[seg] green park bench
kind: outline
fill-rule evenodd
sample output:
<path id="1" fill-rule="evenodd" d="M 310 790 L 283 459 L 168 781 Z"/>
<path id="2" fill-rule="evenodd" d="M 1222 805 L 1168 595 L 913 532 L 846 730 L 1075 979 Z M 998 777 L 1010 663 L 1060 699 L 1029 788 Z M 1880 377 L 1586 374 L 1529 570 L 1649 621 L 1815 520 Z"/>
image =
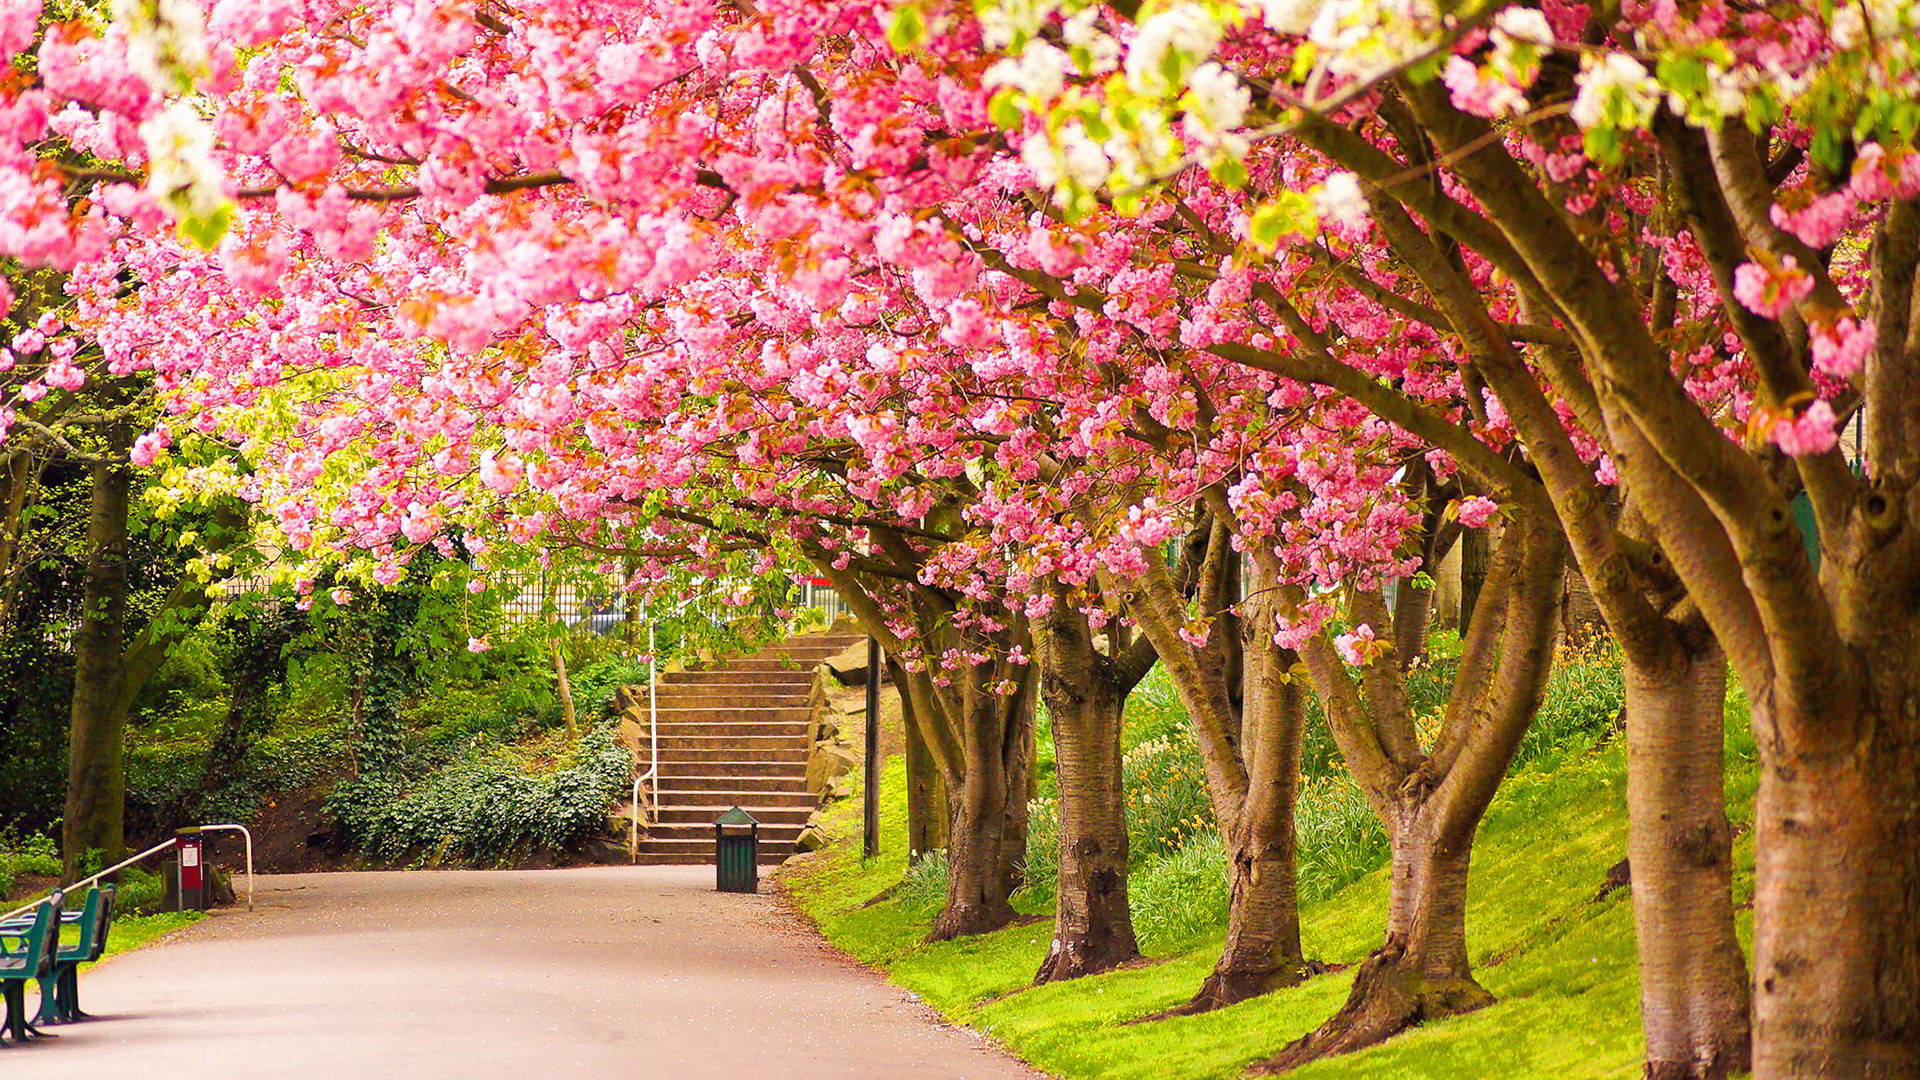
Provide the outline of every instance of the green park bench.
<path id="1" fill-rule="evenodd" d="M 30 1034 L 39 1034 L 26 1022 L 25 989 L 27 983 L 51 972 L 58 948 L 63 894 L 57 892 L 36 907 L 30 915 L 0 924 L 0 992 L 4 992 L 5 1010 L 4 1033 L 16 1043 L 24 1043 Z"/>
<path id="2" fill-rule="evenodd" d="M 113 886 L 91 888 L 80 911 L 62 913 L 62 923 L 77 928 L 76 940 L 60 942 L 54 955 L 50 971 L 40 977 L 41 1001 L 36 1023 L 46 1025 L 77 1022 L 88 1017 L 78 1006 L 78 970 L 80 965 L 97 961 L 104 952 L 114 916 L 116 891 Z"/>

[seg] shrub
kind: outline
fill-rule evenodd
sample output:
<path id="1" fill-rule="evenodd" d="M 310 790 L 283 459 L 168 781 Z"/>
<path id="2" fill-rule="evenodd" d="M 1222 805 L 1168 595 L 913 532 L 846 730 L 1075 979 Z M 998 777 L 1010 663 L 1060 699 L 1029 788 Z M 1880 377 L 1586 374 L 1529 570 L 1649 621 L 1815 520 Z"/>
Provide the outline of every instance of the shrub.
<path id="1" fill-rule="evenodd" d="M 1060 850 L 1060 819 L 1057 798 L 1045 797 L 1029 802 L 1029 817 L 1026 854 L 1022 866 L 1022 884 L 1018 902 L 1022 905 L 1045 906 L 1055 898 L 1057 891 Z"/>
<path id="2" fill-rule="evenodd" d="M 1542 707 L 1516 753 L 1515 766 L 1530 763 L 1556 750 L 1584 750 L 1612 733 L 1624 704 L 1624 673 L 1616 645 L 1605 639 L 1583 648 L 1562 650 L 1556 660 Z"/>
<path id="3" fill-rule="evenodd" d="M 577 709 L 582 716 L 598 719 L 612 714 L 615 695 L 620 687 L 630 685 L 646 685 L 649 674 L 649 664 L 641 657 L 616 655 L 584 667 L 570 678 Z"/>
<path id="4" fill-rule="evenodd" d="M 507 755 L 476 752 L 414 780 L 392 774 L 370 774 L 342 782 L 327 801 L 327 807 L 359 849 L 379 859 L 423 865 L 459 864 L 498 865 L 544 850 L 560 850 L 577 843 L 603 824 L 606 810 L 625 789 L 631 770 L 631 756 L 613 742 L 611 728 L 602 726 L 569 751 L 551 772 L 529 773 Z"/>
<path id="5" fill-rule="evenodd" d="M 1133 874 L 1129 886 L 1129 899 L 1136 932 L 1145 947 L 1156 950 L 1225 924 L 1230 899 L 1226 875 L 1224 848 L 1218 834 L 1208 833 L 1196 836 L 1171 853 L 1155 859 Z"/>
<path id="6" fill-rule="evenodd" d="M 54 841 L 45 835 L 34 833 L 16 836 L 11 829 L 0 830 L 0 898 L 9 895 L 18 879 L 25 877 L 43 877 L 60 878 L 63 868 Z"/>
<path id="7" fill-rule="evenodd" d="M 161 874 L 134 867 L 120 872 L 116 894 L 116 909 L 123 912 L 140 915 L 158 913 L 164 905 L 165 893 L 165 883 Z"/>
<path id="8" fill-rule="evenodd" d="M 1302 904 L 1323 900 L 1381 865 L 1389 855 L 1389 839 L 1356 782 L 1346 775 L 1306 779 L 1297 802 L 1296 825 L 1298 840 L 1298 898 Z"/>
<path id="9" fill-rule="evenodd" d="M 931 915 L 944 907 L 948 887 L 949 865 L 945 852 L 936 852 L 909 865 L 899 885 L 894 891 L 893 898 L 905 908 L 918 914 Z"/>
<path id="10" fill-rule="evenodd" d="M 1134 865 L 1181 850 L 1191 838 L 1217 829 L 1206 786 L 1204 766 L 1200 752 L 1191 734 L 1184 732 L 1137 744 L 1123 757 L 1122 772 L 1126 795 L 1132 857 Z"/>

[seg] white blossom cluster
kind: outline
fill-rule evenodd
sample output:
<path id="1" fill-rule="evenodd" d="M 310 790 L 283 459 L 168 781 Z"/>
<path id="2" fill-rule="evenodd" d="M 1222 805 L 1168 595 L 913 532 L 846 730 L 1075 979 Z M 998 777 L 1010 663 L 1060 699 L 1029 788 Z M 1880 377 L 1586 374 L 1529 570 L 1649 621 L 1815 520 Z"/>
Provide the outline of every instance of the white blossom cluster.
<path id="1" fill-rule="evenodd" d="M 149 157 L 147 189 L 150 196 L 182 217 L 199 218 L 214 214 L 226 203 L 225 172 L 213 158 L 214 136 L 211 126 L 190 101 L 176 100 L 141 124 L 138 131 Z"/>
<path id="2" fill-rule="evenodd" d="M 111 19 L 126 32 L 126 53 L 129 67 L 147 83 L 163 93 L 190 92 L 198 78 L 210 69 L 210 56 L 206 42 L 205 9 L 191 0 L 112 0 Z"/>
<path id="3" fill-rule="evenodd" d="M 1583 129 L 1607 126 L 1621 127 L 1642 125 L 1649 121 L 1662 98 L 1661 89 L 1642 64 L 1624 53 L 1612 52 L 1598 59 L 1592 54 L 1584 56 L 1578 80 L 1579 89 L 1569 115 Z"/>

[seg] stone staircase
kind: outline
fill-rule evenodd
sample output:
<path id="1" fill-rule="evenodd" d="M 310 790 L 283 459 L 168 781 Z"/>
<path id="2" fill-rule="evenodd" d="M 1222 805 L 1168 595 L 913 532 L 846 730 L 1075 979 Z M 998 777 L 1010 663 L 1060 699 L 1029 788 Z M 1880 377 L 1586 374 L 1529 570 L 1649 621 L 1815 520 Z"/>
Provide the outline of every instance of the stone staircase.
<path id="1" fill-rule="evenodd" d="M 760 821 L 760 862 L 776 864 L 795 852 L 797 838 L 820 799 L 808 790 L 807 773 L 811 748 L 812 684 L 815 666 L 863 639 L 859 635 L 824 633 L 794 637 L 754 655 L 724 661 L 711 668 L 663 675 L 659 687 L 659 797 L 653 822 L 639 841 L 637 862 L 654 865 L 711 863 L 714 858 L 714 819 L 736 804 Z M 645 769 L 648 751 L 643 740 L 636 769 Z M 645 705 L 637 713 L 645 724 Z"/>

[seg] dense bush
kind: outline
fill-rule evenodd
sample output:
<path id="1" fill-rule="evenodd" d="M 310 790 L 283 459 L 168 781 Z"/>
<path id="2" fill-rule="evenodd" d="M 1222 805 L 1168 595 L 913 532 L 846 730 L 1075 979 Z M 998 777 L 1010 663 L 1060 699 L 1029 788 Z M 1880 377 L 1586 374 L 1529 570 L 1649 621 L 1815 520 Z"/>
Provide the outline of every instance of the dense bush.
<path id="1" fill-rule="evenodd" d="M 1134 874 L 1129 884 L 1129 898 L 1137 935 L 1150 950 L 1226 924 L 1230 897 L 1226 877 L 1224 848 L 1218 834 L 1208 833 L 1195 837 L 1179 849 L 1154 860 Z"/>
<path id="2" fill-rule="evenodd" d="M 16 837 L 11 831 L 0 832 L 0 898 L 9 895 L 19 879 L 27 877 L 59 877 L 63 868 L 55 844 L 48 836 L 34 833 Z"/>
<path id="3" fill-rule="evenodd" d="M 419 865 L 500 865 L 542 850 L 560 850 L 579 842 L 602 825 L 606 810 L 625 789 L 632 768 L 629 754 L 613 742 L 611 728 L 602 726 L 564 754 L 547 773 L 528 772 L 528 762 L 505 753 L 481 749 L 415 780 L 394 774 L 369 774 L 340 783 L 326 805 L 353 843 L 373 858 Z"/>
<path id="4" fill-rule="evenodd" d="M 629 655 L 612 655 L 584 667 L 572 676 L 571 683 L 577 709 L 583 717 L 598 718 L 611 714 L 615 695 L 619 688 L 630 685 L 646 685 L 649 677 L 649 666 L 645 658 Z"/>
<path id="5" fill-rule="evenodd" d="M 1515 766 L 1530 763 L 1555 750 L 1583 749 L 1616 731 L 1624 703 L 1624 671 L 1616 647 L 1607 638 L 1583 647 L 1562 650 L 1555 663 L 1544 703 L 1517 751 Z"/>
<path id="6" fill-rule="evenodd" d="M 893 893 L 894 899 L 908 909 L 929 915 L 940 910 L 945 904 L 950 865 L 944 852 L 936 852 L 909 865 L 900 883 Z"/>

